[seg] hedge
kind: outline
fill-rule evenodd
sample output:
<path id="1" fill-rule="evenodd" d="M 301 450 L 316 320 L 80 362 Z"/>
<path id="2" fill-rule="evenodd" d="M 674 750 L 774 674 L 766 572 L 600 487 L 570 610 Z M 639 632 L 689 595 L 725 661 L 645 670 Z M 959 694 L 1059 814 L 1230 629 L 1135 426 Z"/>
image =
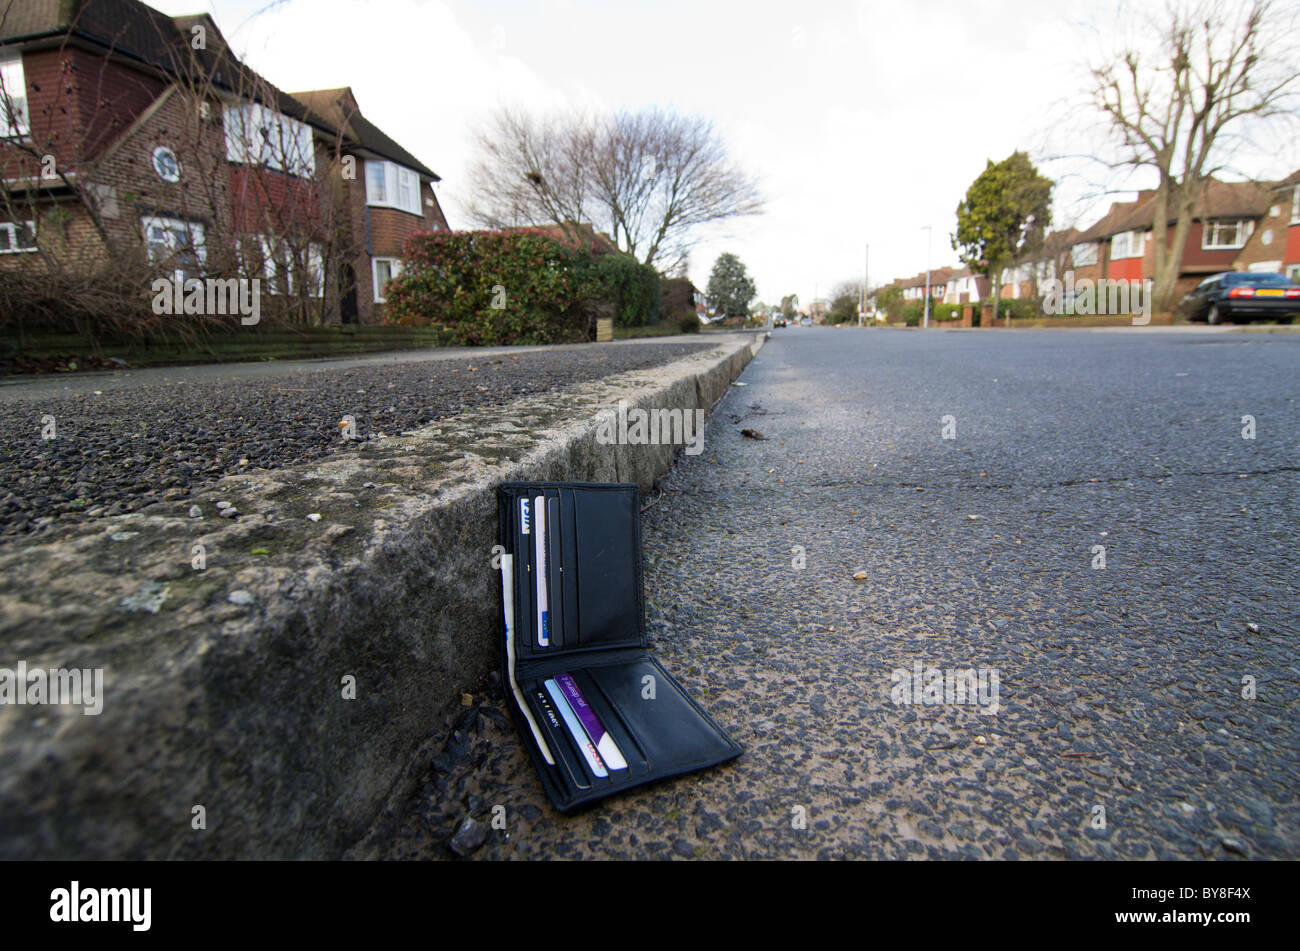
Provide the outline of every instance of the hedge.
<path id="1" fill-rule="evenodd" d="M 661 316 L 662 296 L 659 273 L 652 267 L 641 263 L 630 255 L 609 253 L 594 256 L 582 266 L 587 270 L 588 292 L 592 298 L 613 305 L 617 323 L 622 326 L 641 326 L 658 322 Z"/>
<path id="2" fill-rule="evenodd" d="M 456 344 L 532 344 L 573 342 L 587 339 L 589 319 L 581 306 L 580 286 L 571 264 L 574 251 L 548 235 L 530 231 L 502 232 L 441 232 L 413 234 L 405 242 L 402 273 L 387 285 L 386 321 L 405 326 L 433 326 L 445 330 Z"/>
<path id="3" fill-rule="evenodd" d="M 535 344 L 577 342 L 593 339 L 595 315 L 608 312 L 626 327 L 652 322 L 659 318 L 660 294 L 657 272 L 629 256 L 615 253 L 595 254 L 536 229 L 502 231 L 438 232 L 413 234 L 405 243 L 402 273 L 387 286 L 386 320 L 397 325 L 438 327 L 455 343 L 466 345 Z"/>

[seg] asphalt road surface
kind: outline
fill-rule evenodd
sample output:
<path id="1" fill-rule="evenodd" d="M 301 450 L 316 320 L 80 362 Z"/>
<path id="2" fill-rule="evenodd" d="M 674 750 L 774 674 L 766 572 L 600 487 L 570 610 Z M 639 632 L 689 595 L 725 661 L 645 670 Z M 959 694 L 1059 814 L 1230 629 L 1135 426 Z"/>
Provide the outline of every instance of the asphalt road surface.
<path id="1" fill-rule="evenodd" d="M 733 764 L 631 793 L 567 819 L 551 809 L 496 695 L 478 697 L 431 770 L 407 819 L 394 857 L 445 857 L 453 831 L 468 813 L 481 823 L 487 841 L 459 849 L 475 857 L 788 858 L 1300 858 L 1300 684 L 1297 528 L 1300 524 L 1300 336 L 1038 332 L 912 332 L 780 329 L 710 417 L 703 455 L 683 457 L 643 517 L 649 632 L 661 660 L 747 751 Z M 974 698 L 910 688 L 900 673 L 931 670 L 976 671 Z M 504 806 L 505 829 L 490 828 L 494 806 Z"/>

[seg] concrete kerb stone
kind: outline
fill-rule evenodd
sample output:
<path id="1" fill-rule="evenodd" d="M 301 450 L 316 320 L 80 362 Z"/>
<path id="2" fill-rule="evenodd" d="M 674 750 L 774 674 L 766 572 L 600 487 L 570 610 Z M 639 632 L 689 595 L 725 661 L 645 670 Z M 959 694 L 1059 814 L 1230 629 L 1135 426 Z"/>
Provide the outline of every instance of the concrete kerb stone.
<path id="1" fill-rule="evenodd" d="M 77 706 L 0 706 L 0 858 L 328 858 L 366 854 L 395 807 L 407 799 L 432 753 L 436 717 L 459 692 L 480 684 L 497 664 L 498 580 L 491 566 L 498 482 L 516 479 L 638 482 L 646 489 L 668 470 L 679 447 L 602 445 L 596 440 L 596 416 L 625 399 L 631 407 L 708 411 L 759 350 L 763 334 L 721 338 L 715 348 L 664 367 L 611 377 L 489 411 L 471 412 L 435 427 L 370 441 L 317 463 L 228 477 L 190 499 L 70 527 L 56 540 L 0 550 L 0 667 L 104 669 L 103 713 L 87 717 Z M 216 517 L 220 499 L 238 507 L 237 519 Z M 355 678 L 355 699 L 343 699 L 347 678 Z M 200 543 L 207 567 L 192 567 Z M 203 509 L 203 518 L 187 517 L 192 503 Z"/>

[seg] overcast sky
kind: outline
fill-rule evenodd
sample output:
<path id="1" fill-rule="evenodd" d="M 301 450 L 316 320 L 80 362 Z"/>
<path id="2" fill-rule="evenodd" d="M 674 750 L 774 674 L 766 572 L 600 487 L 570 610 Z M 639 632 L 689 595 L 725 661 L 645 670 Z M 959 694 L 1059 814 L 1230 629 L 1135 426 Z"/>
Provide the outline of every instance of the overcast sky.
<path id="1" fill-rule="evenodd" d="M 439 195 L 452 228 L 470 227 L 462 212 L 471 126 L 502 103 L 544 110 L 576 104 L 610 109 L 658 105 L 713 118 L 735 158 L 762 184 L 768 211 L 711 235 L 691 256 L 691 277 L 702 288 L 717 254 L 730 249 L 746 263 L 767 303 L 793 292 L 805 303 L 843 279 L 860 278 L 869 242 L 871 284 L 923 270 L 927 255 L 926 224 L 933 227 L 932 266 L 957 263 L 948 239 L 955 226 L 954 209 L 985 162 L 1024 148 L 1037 156 L 1068 149 L 1087 151 L 1092 118 L 1071 105 L 1079 97 L 1085 56 L 1106 42 L 1115 20 L 1115 0 L 1077 0 L 1068 4 L 1035 0 L 747 0 L 738 3 L 707 0 L 291 0 L 261 13 L 270 0 L 211 0 L 207 8 L 237 53 L 285 91 L 351 85 L 365 114 L 442 176 Z M 1061 181 L 1058 220 L 1080 213 L 1076 199 L 1104 179 L 1099 169 L 1074 162 L 1043 167 Z M 1250 174 L 1279 177 L 1300 166 L 1300 152 L 1290 143 L 1268 149 Z M 208 0 L 151 0 L 169 14 L 199 12 Z"/>

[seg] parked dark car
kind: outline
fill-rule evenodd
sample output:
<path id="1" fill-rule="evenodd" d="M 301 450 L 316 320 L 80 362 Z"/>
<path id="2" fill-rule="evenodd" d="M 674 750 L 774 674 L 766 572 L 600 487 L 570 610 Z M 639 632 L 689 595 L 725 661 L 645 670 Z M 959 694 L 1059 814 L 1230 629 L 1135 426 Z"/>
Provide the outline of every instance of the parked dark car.
<path id="1" fill-rule="evenodd" d="M 1208 277 L 1177 304 L 1177 311 L 1190 320 L 1218 324 L 1226 320 L 1241 321 L 1262 318 L 1287 320 L 1300 313 L 1300 287 L 1292 283 L 1284 274 L 1269 272 L 1227 272 Z"/>
<path id="2" fill-rule="evenodd" d="M 778 316 L 773 318 L 773 327 L 787 327 L 787 319 L 782 316 Z"/>

